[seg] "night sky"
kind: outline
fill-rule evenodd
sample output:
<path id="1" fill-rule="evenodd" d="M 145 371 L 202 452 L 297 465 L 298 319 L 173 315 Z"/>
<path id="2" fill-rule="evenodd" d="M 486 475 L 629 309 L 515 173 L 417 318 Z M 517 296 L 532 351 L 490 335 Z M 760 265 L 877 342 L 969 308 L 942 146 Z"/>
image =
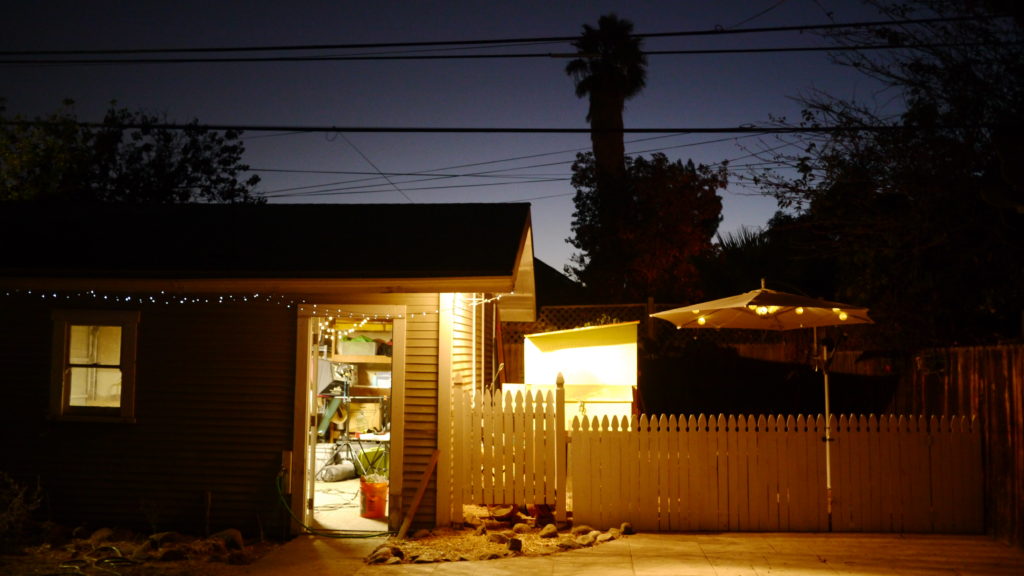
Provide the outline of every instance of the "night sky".
<path id="1" fill-rule="evenodd" d="M 80 120 L 98 121 L 110 101 L 180 122 L 249 126 L 439 127 L 454 128 L 586 128 L 587 101 L 575 98 L 572 80 L 564 74 L 565 57 L 515 58 L 76 65 L 0 64 L 0 98 L 6 99 L 7 115 L 38 116 L 57 111 L 63 98 L 75 99 Z M 633 22 L 637 34 L 791 26 L 879 20 L 878 15 L 855 0 L 543 1 L 210 1 L 43 0 L 6 3 L 0 23 L 0 60 L 26 59 L 21 51 L 305 46 L 576 37 L 585 23 L 595 25 L 599 16 L 611 12 Z M 572 249 L 567 243 L 573 210 L 570 166 L 576 152 L 590 150 L 588 134 L 289 133 L 247 130 L 246 161 L 264 179 L 259 187 L 274 202 L 487 202 L 524 201 L 532 203 L 537 257 L 561 270 Z M 798 118 L 797 96 L 819 89 L 843 98 L 882 99 L 869 79 L 829 63 L 825 52 L 649 56 L 647 90 L 626 104 L 626 128 L 686 128 L 767 125 L 771 116 Z M 729 160 L 736 173 L 724 197 L 722 233 L 763 226 L 776 207 L 742 180 L 753 150 L 779 144 L 774 136 L 667 133 L 626 135 L 626 154 L 666 153 L 669 157 L 709 164 Z M 573 51 L 567 41 L 463 48 L 431 46 L 310 51 L 136 55 L 132 57 L 202 57 L 350 55 L 561 54 Z M 823 45 L 812 33 L 788 32 L 646 39 L 646 50 L 734 49 Z M 340 234 L 353 234 L 352 223 L 338 222 Z"/>

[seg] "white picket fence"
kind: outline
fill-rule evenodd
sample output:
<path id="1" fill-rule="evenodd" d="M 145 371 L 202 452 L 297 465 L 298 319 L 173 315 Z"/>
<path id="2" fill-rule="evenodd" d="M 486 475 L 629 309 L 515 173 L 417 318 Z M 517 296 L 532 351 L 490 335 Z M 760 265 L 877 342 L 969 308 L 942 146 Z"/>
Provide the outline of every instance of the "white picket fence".
<path id="1" fill-rule="evenodd" d="M 910 416 L 842 416 L 832 419 L 831 466 L 832 470 L 831 527 L 826 482 L 823 417 L 740 416 L 652 418 L 574 421 L 568 455 L 573 522 L 606 529 L 628 520 L 638 529 L 656 531 L 843 531 L 975 533 L 983 531 L 980 433 L 972 418 L 925 418 Z"/>
<path id="2" fill-rule="evenodd" d="M 498 394 L 469 390 L 462 391 L 456 395 L 454 410 L 454 433 L 453 488 L 454 502 L 461 503 L 454 512 L 454 521 L 461 522 L 461 504 L 484 505 L 546 505 L 560 522 L 566 520 L 566 433 L 564 425 L 564 388 L 559 386 L 553 389 Z"/>

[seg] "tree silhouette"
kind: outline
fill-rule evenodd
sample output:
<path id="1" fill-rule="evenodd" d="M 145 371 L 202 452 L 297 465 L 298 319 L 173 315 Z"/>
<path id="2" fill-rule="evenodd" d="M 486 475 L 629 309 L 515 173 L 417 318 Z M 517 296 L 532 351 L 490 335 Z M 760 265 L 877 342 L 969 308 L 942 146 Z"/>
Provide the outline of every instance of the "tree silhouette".
<path id="1" fill-rule="evenodd" d="M 568 267 L 567 272 L 585 285 L 593 296 L 606 302 L 641 301 L 651 296 L 663 301 L 683 302 L 701 297 L 696 259 L 709 253 L 721 218 L 722 201 L 717 191 L 725 188 L 727 181 L 725 164 L 716 170 L 691 162 L 671 161 L 663 154 L 654 154 L 650 159 L 626 157 L 626 201 L 616 215 L 616 227 L 608 229 L 601 218 L 603 197 L 596 190 L 596 165 L 593 154 L 580 154 L 573 166 L 573 184 L 576 188 L 572 245 L 584 253 L 572 256 L 573 266 Z M 609 255 L 606 246 L 623 248 Z"/>
<path id="2" fill-rule="evenodd" d="M 265 200 L 252 192 L 260 177 L 253 175 L 243 180 L 243 174 L 249 167 L 241 162 L 245 150 L 238 131 L 215 132 L 194 121 L 177 129 L 162 127 L 158 118 L 139 112 L 132 112 L 112 104 L 99 126 L 88 125 L 78 121 L 71 101 L 66 101 L 62 109 L 46 118 L 29 122 L 17 120 L 0 123 L 0 201 L 45 201 L 163 203 L 207 202 L 224 203 L 260 203 Z M 3 117 L 3 108 L 0 104 L 0 122 Z"/>

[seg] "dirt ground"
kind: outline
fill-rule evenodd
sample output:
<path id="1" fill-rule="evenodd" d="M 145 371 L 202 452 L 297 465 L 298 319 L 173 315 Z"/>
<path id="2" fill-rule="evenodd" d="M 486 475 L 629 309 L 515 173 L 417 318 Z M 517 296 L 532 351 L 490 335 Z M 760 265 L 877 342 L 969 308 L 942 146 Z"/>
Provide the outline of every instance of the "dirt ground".
<path id="1" fill-rule="evenodd" d="M 73 574 L 91 576 L 236 576 L 244 572 L 244 566 L 259 562 L 260 558 L 283 543 L 277 542 L 241 542 L 241 534 L 229 532 L 204 539 L 192 538 L 172 533 L 145 536 L 111 531 L 98 531 L 83 538 L 70 538 L 65 541 L 25 547 L 19 554 L 0 554 L 0 574 L 7 576 L 52 576 Z M 486 508 L 479 508 L 467 518 L 471 522 L 463 528 L 439 528 L 429 531 L 419 531 L 404 539 L 390 538 L 382 547 L 387 548 L 381 563 L 398 563 L 456 561 L 479 561 L 510 556 L 536 556 L 553 554 L 598 543 L 591 532 L 591 540 L 586 545 L 586 530 L 559 529 L 557 536 L 541 537 L 541 526 L 532 518 L 520 516 L 494 518 Z M 516 539 L 520 549 L 511 550 L 508 539 Z"/>

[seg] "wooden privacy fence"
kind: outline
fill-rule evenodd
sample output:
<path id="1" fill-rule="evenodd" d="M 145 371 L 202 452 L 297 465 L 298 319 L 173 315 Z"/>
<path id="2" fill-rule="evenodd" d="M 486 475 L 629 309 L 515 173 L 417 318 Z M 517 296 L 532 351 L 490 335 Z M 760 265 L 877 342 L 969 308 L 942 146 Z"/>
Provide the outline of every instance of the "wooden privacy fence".
<path id="1" fill-rule="evenodd" d="M 832 500 L 831 527 L 826 482 L 823 417 L 728 416 L 662 417 L 652 418 L 574 421 L 568 458 L 574 523 L 604 528 L 628 521 L 641 530 L 680 531 L 839 531 L 975 533 L 983 531 L 981 439 L 975 421 L 968 417 L 862 416 L 833 417 L 831 435 Z"/>
<path id="2" fill-rule="evenodd" d="M 454 425 L 453 495 L 456 503 L 455 522 L 462 522 L 461 505 L 545 505 L 551 508 L 557 520 L 564 521 L 566 517 L 566 433 L 564 427 L 564 388 L 560 386 L 553 389 L 517 391 L 515 395 L 467 390 L 455 396 Z"/>

